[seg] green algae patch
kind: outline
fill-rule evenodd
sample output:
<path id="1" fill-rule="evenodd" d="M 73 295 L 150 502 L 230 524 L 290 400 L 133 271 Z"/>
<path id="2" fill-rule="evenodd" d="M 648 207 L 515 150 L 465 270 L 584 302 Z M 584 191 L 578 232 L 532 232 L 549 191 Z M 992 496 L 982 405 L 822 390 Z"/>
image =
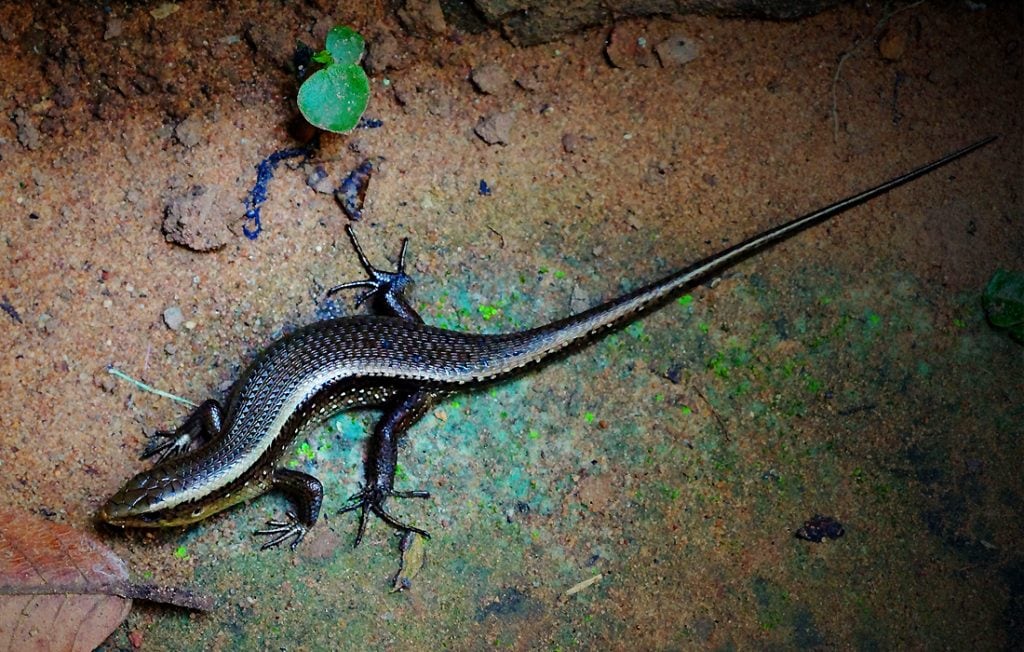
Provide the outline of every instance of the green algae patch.
<path id="1" fill-rule="evenodd" d="M 1006 330 L 1017 342 L 1024 343 L 1024 273 L 999 269 L 993 274 L 982 295 L 982 304 L 990 324 L 996 328 Z"/>

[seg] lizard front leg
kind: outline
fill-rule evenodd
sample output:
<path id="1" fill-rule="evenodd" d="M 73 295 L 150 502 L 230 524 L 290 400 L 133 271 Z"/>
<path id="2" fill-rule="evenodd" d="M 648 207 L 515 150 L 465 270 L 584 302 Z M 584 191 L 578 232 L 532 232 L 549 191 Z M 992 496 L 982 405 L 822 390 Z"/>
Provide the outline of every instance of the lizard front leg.
<path id="1" fill-rule="evenodd" d="M 180 426 L 172 431 L 156 431 L 151 437 L 140 459 L 156 456 L 157 462 L 179 457 L 193 448 L 220 435 L 223 409 L 219 402 L 213 399 L 208 399 L 198 406 Z"/>
<path id="2" fill-rule="evenodd" d="M 367 279 L 339 284 L 326 291 L 327 297 L 341 290 L 360 287 L 370 288 L 358 297 L 356 302 L 357 306 L 368 300 L 372 300 L 374 309 L 380 313 L 416 323 L 423 323 L 423 320 L 410 305 L 404 295 L 404 291 L 413 281 L 405 272 L 405 259 L 409 242 L 408 238 L 403 239 L 396 271 L 390 272 L 379 269 L 373 266 L 364 255 L 353 228 L 348 224 L 346 231 L 361 264 L 368 274 Z"/>

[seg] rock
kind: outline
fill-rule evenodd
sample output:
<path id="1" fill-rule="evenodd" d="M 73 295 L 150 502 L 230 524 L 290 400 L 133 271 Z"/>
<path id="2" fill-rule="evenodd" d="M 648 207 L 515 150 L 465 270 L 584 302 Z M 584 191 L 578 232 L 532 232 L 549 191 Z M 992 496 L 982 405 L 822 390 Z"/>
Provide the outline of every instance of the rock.
<path id="1" fill-rule="evenodd" d="M 233 212 L 217 204 L 219 186 L 196 186 L 192 187 L 188 192 L 171 200 L 165 208 L 165 215 L 162 227 L 166 240 L 183 246 L 194 251 L 205 252 L 218 249 L 226 245 L 228 234 L 223 216 Z"/>
<path id="2" fill-rule="evenodd" d="M 699 54 L 698 47 L 694 41 L 682 35 L 675 34 L 655 45 L 655 51 L 662 66 L 667 68 L 682 66 L 696 59 Z"/>
<path id="3" fill-rule="evenodd" d="M 179 330 L 184 322 L 184 316 L 182 310 L 177 305 L 166 308 L 163 312 L 163 319 L 168 328 L 174 331 Z"/>
<path id="4" fill-rule="evenodd" d="M 879 41 L 878 46 L 879 52 L 883 58 L 889 61 L 898 61 L 904 55 L 906 48 L 906 33 L 900 29 L 889 28 Z"/>
<path id="5" fill-rule="evenodd" d="M 165 2 L 150 10 L 150 13 L 155 20 L 160 21 L 179 11 L 181 7 L 177 3 Z"/>
<path id="6" fill-rule="evenodd" d="M 570 313 L 576 314 L 584 311 L 594 306 L 594 302 L 589 292 L 577 283 L 574 283 L 570 297 Z"/>
<path id="7" fill-rule="evenodd" d="M 103 41 L 107 41 L 118 38 L 123 35 L 124 22 L 121 18 L 110 17 L 107 22 L 103 37 Z"/>
<path id="8" fill-rule="evenodd" d="M 576 152 L 579 142 L 579 138 L 575 134 L 567 132 L 563 134 L 561 141 L 563 149 L 565 152 L 570 154 Z"/>
<path id="9" fill-rule="evenodd" d="M 406 0 L 404 7 L 396 12 L 398 17 L 405 29 L 415 36 L 426 38 L 447 34 L 448 29 L 439 0 Z"/>
<path id="10" fill-rule="evenodd" d="M 494 112 L 480 119 L 474 129 L 475 134 L 488 144 L 508 144 L 510 134 L 510 130 L 515 118 L 514 113 L 510 112 Z"/>
<path id="11" fill-rule="evenodd" d="M 472 70 L 470 76 L 472 83 L 481 93 L 494 95 L 503 93 L 511 86 L 511 79 L 507 72 L 499 64 L 493 63 L 489 63 L 477 67 Z"/>
<path id="12" fill-rule="evenodd" d="M 622 22 L 615 25 L 609 37 L 605 52 L 612 65 L 618 68 L 647 67 L 653 67 L 657 62 L 651 47 L 645 35 L 643 27 L 636 23 Z"/>
<path id="13" fill-rule="evenodd" d="M 290 70 L 292 66 L 292 57 L 295 50 L 295 44 L 294 39 L 287 30 L 276 29 L 268 23 L 261 21 L 256 21 L 246 29 L 245 36 L 247 42 L 254 51 L 277 67 L 283 70 Z"/>
<path id="14" fill-rule="evenodd" d="M 369 144 L 365 138 L 357 136 L 351 137 L 348 143 L 348 149 L 352 152 L 359 154 L 367 154 L 370 148 Z"/>
<path id="15" fill-rule="evenodd" d="M 334 192 L 334 187 L 323 165 L 315 165 L 307 176 L 306 182 L 308 186 L 317 192 L 323 194 L 330 194 Z"/>
<path id="16" fill-rule="evenodd" d="M 92 381 L 95 386 L 100 388 L 107 393 L 113 393 L 116 387 L 116 383 L 110 373 L 97 373 L 92 377 Z"/>
<path id="17" fill-rule="evenodd" d="M 13 112 L 13 120 L 17 128 L 17 141 L 24 147 L 30 150 L 37 150 L 41 145 L 41 136 L 39 131 L 31 119 L 27 111 L 22 108 L 16 108 Z"/>
<path id="18" fill-rule="evenodd" d="M 380 75 L 389 70 L 402 68 L 406 64 L 399 42 L 391 33 L 386 32 L 367 44 L 368 51 L 363 63 L 366 70 L 370 75 Z"/>
<path id="19" fill-rule="evenodd" d="M 516 85 L 528 92 L 534 92 L 542 88 L 537 66 L 529 69 L 515 79 Z"/>
<path id="20" fill-rule="evenodd" d="M 576 487 L 576 493 L 581 503 L 594 513 L 601 514 L 606 513 L 614 504 L 618 493 L 615 487 L 605 477 L 597 476 L 587 476 L 578 481 Z"/>
<path id="21" fill-rule="evenodd" d="M 555 40 L 569 33 L 588 27 L 608 23 L 617 18 L 696 13 L 721 17 L 790 20 L 815 14 L 840 4 L 840 0 L 773 0 L 769 2 L 757 0 L 633 0 L 629 2 L 608 2 L 604 0 L 566 0 L 562 2 L 551 2 L 547 0 L 473 0 L 472 3 L 447 2 L 449 12 L 473 11 L 489 24 L 499 28 L 516 45 L 534 45 Z M 470 5 L 460 10 L 459 5 Z"/>
<path id="22" fill-rule="evenodd" d="M 433 116 L 445 119 L 450 117 L 453 109 L 452 104 L 452 100 L 444 90 L 438 87 L 426 91 L 427 96 L 426 101 L 426 110 Z"/>
<path id="23" fill-rule="evenodd" d="M 187 118 L 176 125 L 173 132 L 176 139 L 184 146 L 188 148 L 192 148 L 200 142 L 202 134 L 202 120 L 196 113 L 192 113 Z"/>

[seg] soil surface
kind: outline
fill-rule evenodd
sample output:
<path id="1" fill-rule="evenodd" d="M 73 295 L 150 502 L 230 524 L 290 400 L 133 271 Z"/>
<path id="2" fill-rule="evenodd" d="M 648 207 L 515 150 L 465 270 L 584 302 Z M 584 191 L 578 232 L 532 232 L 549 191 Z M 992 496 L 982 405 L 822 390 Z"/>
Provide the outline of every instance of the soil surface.
<path id="1" fill-rule="evenodd" d="M 987 324 L 978 298 L 996 268 L 1024 270 L 1022 12 L 1019 3 L 920 3 L 895 11 L 857 3 L 798 23 L 765 23 L 697 18 L 632 20 L 532 48 L 516 48 L 492 32 L 414 39 L 377 3 L 183 3 L 7 3 L 0 14 L 0 291 L 0 501 L 94 533 L 119 553 L 140 580 L 196 587 L 217 596 L 218 608 L 206 617 L 138 604 L 103 649 L 191 650 L 448 649 L 1007 649 L 1024 641 L 1024 486 L 1024 348 Z M 92 514 L 126 479 L 150 464 L 138 459 L 149 433 L 181 423 L 188 409 L 108 374 L 109 367 L 195 402 L 224 395 L 247 361 L 282 333 L 321 317 L 357 313 L 349 296 L 323 301 L 324 288 L 363 276 L 343 230 L 350 221 L 329 191 L 366 159 L 376 161 L 356 228 L 371 261 L 390 267 L 407 235 L 415 306 L 430 324 L 469 331 L 498 332 L 538 325 L 631 289 L 793 216 L 817 208 L 991 134 L 995 144 L 741 263 L 623 330 L 523 378 L 451 398 L 413 427 L 401 452 L 398 488 L 431 490 L 430 501 L 391 501 L 394 513 L 431 531 L 423 568 L 403 593 L 390 592 L 399 561 L 398 540 L 385 524 L 373 520 L 362 546 L 352 549 L 357 519 L 334 515 L 361 480 L 364 447 L 376 413 L 343 414 L 300 441 L 281 463 L 319 476 L 326 488 L 325 516 L 296 550 L 261 551 L 252 532 L 289 509 L 284 496 L 269 495 L 185 529 L 124 532 L 96 528 Z M 371 127 L 325 137 L 310 158 L 282 160 L 268 185 L 257 239 L 245 236 L 244 206 L 260 161 L 289 146 L 297 81 L 293 56 L 299 41 L 313 47 L 339 22 L 357 27 L 370 43 Z M 817 514 L 841 522 L 844 536 L 814 544 L 793 535 Z"/>

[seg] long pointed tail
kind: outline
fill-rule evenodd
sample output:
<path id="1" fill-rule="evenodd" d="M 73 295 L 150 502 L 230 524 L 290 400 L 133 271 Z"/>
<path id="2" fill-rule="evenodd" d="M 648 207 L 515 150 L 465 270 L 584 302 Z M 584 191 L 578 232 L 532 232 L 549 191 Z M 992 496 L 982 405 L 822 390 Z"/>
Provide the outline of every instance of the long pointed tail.
<path id="1" fill-rule="evenodd" d="M 560 350 L 632 318 L 662 298 L 797 233 L 946 165 L 992 142 L 997 137 L 991 136 L 869 189 L 841 200 L 821 209 L 772 228 L 667 276 L 658 281 L 576 315 L 521 333 L 500 336 L 512 350 L 506 352 L 506 372 L 539 361 Z"/>

